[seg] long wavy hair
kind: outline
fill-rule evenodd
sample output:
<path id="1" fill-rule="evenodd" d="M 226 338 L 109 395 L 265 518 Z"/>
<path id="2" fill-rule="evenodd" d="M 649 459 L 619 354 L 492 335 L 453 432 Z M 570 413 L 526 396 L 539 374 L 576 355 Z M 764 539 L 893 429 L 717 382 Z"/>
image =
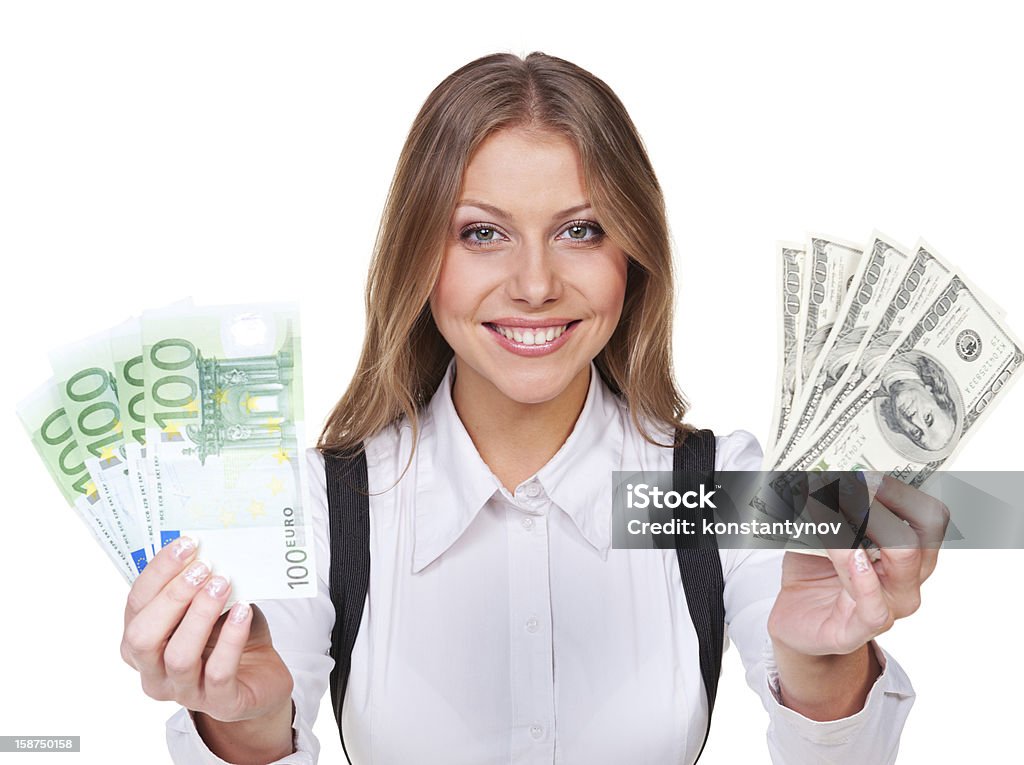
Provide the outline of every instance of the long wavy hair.
<path id="1" fill-rule="evenodd" d="M 567 137 L 579 151 L 587 193 L 603 230 L 629 259 L 623 312 L 614 333 L 594 361 L 603 380 L 614 393 L 626 400 L 633 422 L 646 440 L 659 445 L 647 423 L 658 420 L 684 433 L 693 429 L 682 422 L 688 405 L 675 384 L 672 368 L 673 267 L 663 194 L 639 134 L 620 100 L 602 80 L 566 60 L 534 51 L 524 59 L 511 54 L 488 55 L 468 63 L 444 79 L 428 97 L 414 120 L 398 162 L 378 231 L 365 294 L 366 332 L 355 375 L 325 423 L 317 445 L 324 453 L 351 454 L 360 448 L 364 440 L 404 417 L 411 423 L 414 448 L 418 440 L 418 413 L 436 391 L 453 353 L 434 323 L 428 301 L 440 273 L 445 237 L 461 191 L 464 172 L 478 147 L 494 131 L 519 126 L 552 131 Z"/>

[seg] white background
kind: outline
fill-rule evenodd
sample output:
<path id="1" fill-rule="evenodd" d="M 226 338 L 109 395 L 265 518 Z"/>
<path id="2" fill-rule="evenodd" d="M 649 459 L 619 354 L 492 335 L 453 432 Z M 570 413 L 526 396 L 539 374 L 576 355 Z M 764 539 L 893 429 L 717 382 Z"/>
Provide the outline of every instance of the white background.
<path id="1" fill-rule="evenodd" d="M 43 2 L 5 2 L 0 13 L 0 249 L 4 259 L 2 334 L 8 355 L 3 380 L 3 626 L 0 630 L 0 734 L 80 734 L 85 754 L 36 756 L 32 762 L 167 761 L 162 723 L 175 709 L 144 697 L 136 675 L 118 657 L 125 586 L 50 482 L 13 414 L 14 403 L 48 377 L 47 350 L 188 294 L 201 303 L 291 299 L 302 303 L 309 440 L 353 372 L 362 332 L 362 288 L 384 196 L 409 123 L 433 85 L 464 62 L 488 52 L 542 50 L 576 62 L 606 80 L 624 101 L 644 137 L 666 193 L 680 274 L 676 336 L 677 376 L 693 404 L 691 421 L 723 433 L 739 427 L 767 436 L 776 374 L 775 242 L 815 230 L 862 241 L 875 227 L 911 245 L 921 233 L 1008 311 L 1011 325 L 1024 334 L 1020 225 L 1024 177 L 1021 16 L 997 3 L 676 3 L 671 11 L 648 3 L 419 3 L 415 8 L 343 9 L 340 3 Z M 1005 761 L 1019 751 L 1021 576 L 1024 553 L 946 553 L 925 589 L 923 607 L 882 639 L 910 674 L 919 696 L 903 737 L 900 763 Z M 730 651 L 705 763 L 765 763 L 764 714 Z M 976 434 L 956 465 L 961 469 L 1019 469 L 1024 388 L 1017 387 Z M 327 704 L 317 725 L 327 763 L 343 761 Z"/>

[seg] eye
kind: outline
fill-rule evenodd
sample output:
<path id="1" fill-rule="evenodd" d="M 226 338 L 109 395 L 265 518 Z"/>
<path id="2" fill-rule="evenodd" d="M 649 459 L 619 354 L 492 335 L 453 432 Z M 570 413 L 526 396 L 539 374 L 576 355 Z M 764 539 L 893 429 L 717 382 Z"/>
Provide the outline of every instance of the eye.
<path id="1" fill-rule="evenodd" d="M 506 237 L 495 227 L 489 224 L 483 223 L 474 223 L 462 229 L 459 234 L 460 240 L 471 246 L 484 246 L 504 240 Z"/>
<path id="2" fill-rule="evenodd" d="M 575 243 L 595 243 L 599 241 L 603 238 L 605 233 L 601 227 L 595 222 L 582 220 L 572 221 L 566 228 L 564 228 L 558 238 Z"/>

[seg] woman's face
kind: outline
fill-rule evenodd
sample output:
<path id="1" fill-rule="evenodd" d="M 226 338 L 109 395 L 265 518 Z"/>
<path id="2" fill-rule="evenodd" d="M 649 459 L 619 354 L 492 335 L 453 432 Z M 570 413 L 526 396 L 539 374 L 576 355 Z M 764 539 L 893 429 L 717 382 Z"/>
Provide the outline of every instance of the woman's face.
<path id="1" fill-rule="evenodd" d="M 435 322 L 456 355 L 457 384 L 477 395 L 497 392 L 517 403 L 546 403 L 566 391 L 572 381 L 586 380 L 590 363 L 607 343 L 620 319 L 625 293 L 627 258 L 604 234 L 587 198 L 580 159 L 572 142 L 556 133 L 506 128 L 485 139 L 465 171 L 462 192 L 449 227 L 440 276 L 429 301 Z"/>

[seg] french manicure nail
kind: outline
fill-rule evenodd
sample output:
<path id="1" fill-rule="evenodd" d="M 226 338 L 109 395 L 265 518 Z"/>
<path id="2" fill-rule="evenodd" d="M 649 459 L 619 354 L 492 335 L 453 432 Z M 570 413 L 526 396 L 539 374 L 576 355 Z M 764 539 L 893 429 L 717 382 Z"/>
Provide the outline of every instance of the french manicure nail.
<path id="1" fill-rule="evenodd" d="M 195 541 L 189 537 L 185 536 L 181 536 L 176 540 L 173 552 L 174 557 L 180 561 L 186 559 L 195 550 L 196 546 Z"/>
<path id="2" fill-rule="evenodd" d="M 249 603 L 242 601 L 238 601 L 231 609 L 229 616 L 229 621 L 234 624 L 239 624 L 245 621 L 248 616 L 250 609 Z"/>
<path id="3" fill-rule="evenodd" d="M 195 587 L 200 586 L 206 579 L 210 572 L 209 566 L 204 561 L 196 561 L 184 572 L 184 579 L 190 584 Z"/>
<path id="4" fill-rule="evenodd" d="M 858 574 L 862 574 L 867 573 L 871 566 L 866 554 L 862 548 L 858 548 L 854 553 L 853 557 L 854 559 L 855 568 Z"/>
<path id="5" fill-rule="evenodd" d="M 214 598 L 218 597 L 226 591 L 229 581 L 227 577 L 223 575 L 216 575 L 211 578 L 206 587 L 207 594 Z"/>

